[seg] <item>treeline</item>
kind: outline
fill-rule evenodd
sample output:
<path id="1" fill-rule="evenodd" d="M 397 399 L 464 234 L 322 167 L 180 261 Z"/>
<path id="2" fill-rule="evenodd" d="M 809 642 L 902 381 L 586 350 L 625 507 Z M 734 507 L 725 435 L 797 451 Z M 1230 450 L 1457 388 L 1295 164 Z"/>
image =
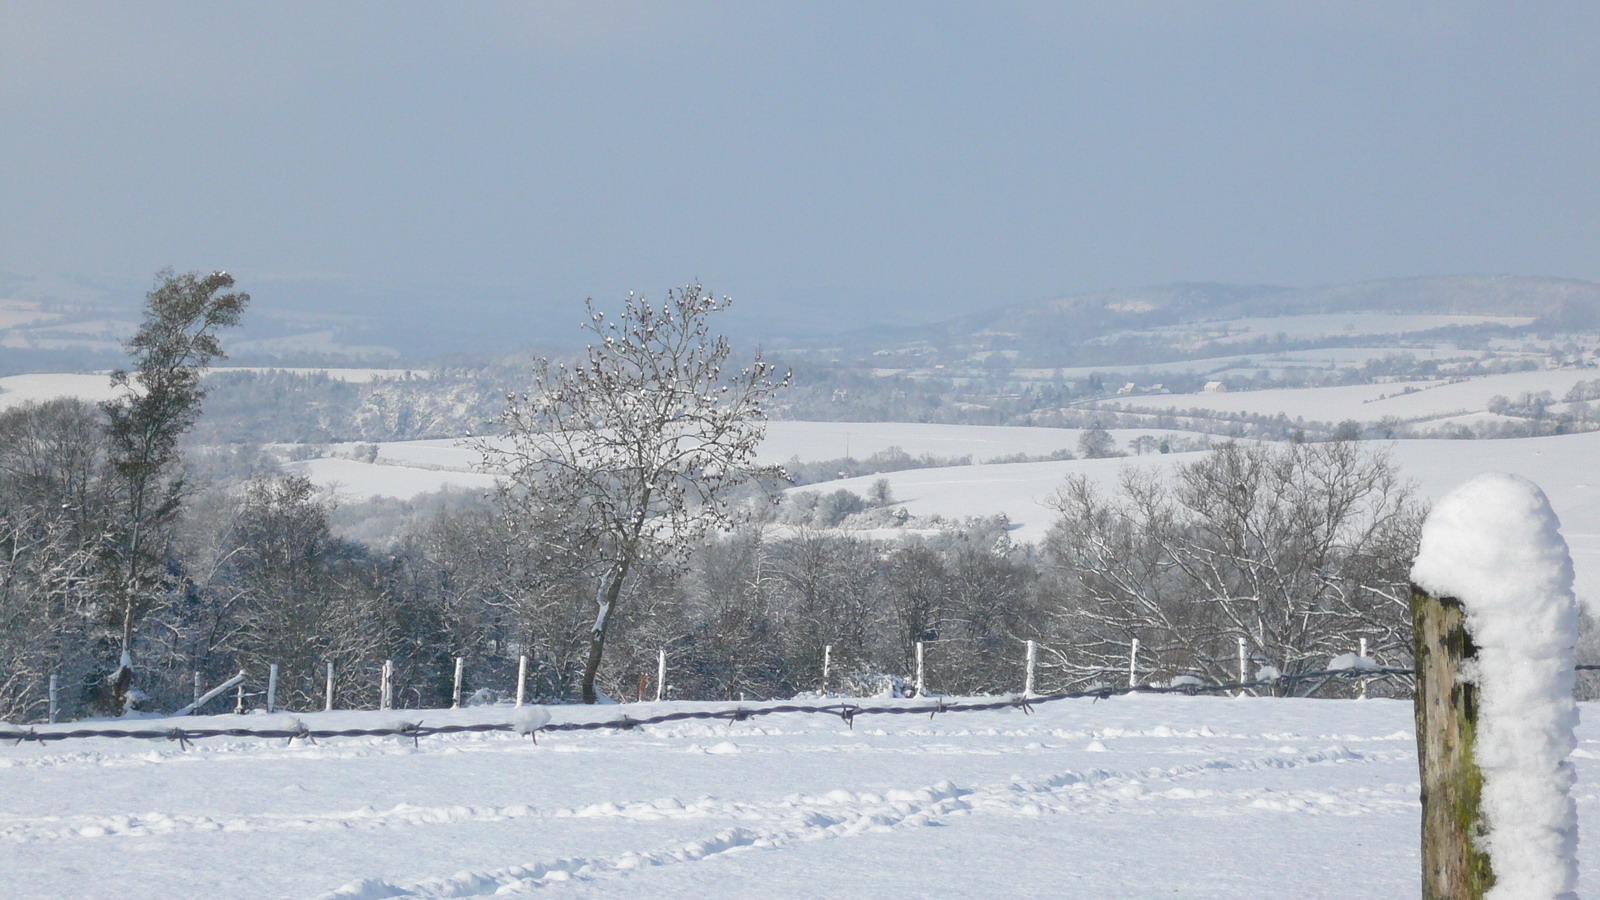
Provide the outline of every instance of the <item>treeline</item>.
<path id="1" fill-rule="evenodd" d="M 1042 547 L 1012 545 L 1004 518 L 916 529 L 885 491 L 858 500 L 865 514 L 899 517 L 900 540 L 871 540 L 814 523 L 848 521 L 855 504 L 826 494 L 781 506 L 753 502 L 747 524 L 699 544 L 686 565 L 649 567 L 625 589 L 599 685 L 610 696 L 630 697 L 664 648 L 669 656 L 669 694 L 684 699 L 774 698 L 821 690 L 824 646 L 831 647 L 830 692 L 892 694 L 910 682 L 917 642 L 925 642 L 929 688 L 950 694 L 1019 690 L 1024 640 L 1042 641 L 1040 689 L 1051 690 L 1125 678 L 1129 641 L 1140 638 L 1142 677 L 1226 679 L 1236 674 L 1238 639 L 1246 638 L 1252 668 L 1312 671 L 1365 636 L 1384 663 L 1408 663 L 1403 589 L 1419 511 L 1386 461 L 1349 442 L 1269 448 L 1226 445 L 1162 482 L 1131 476 L 1117 492 L 1071 481 L 1055 500 L 1062 518 Z M 330 502 L 303 479 L 278 473 L 257 453 L 225 447 L 189 458 L 183 508 L 132 639 L 136 709 L 173 710 L 191 699 L 194 672 L 211 685 L 244 668 L 259 682 L 269 664 L 279 665 L 278 704 L 289 709 L 321 708 L 325 665 L 334 662 L 340 706 L 376 706 L 381 662 L 393 659 L 401 706 L 448 705 L 456 656 L 468 660 L 467 687 L 490 699 L 513 688 L 519 656 L 529 657 L 529 696 L 548 702 L 575 700 L 598 585 L 581 560 L 551 554 L 550 524 L 504 514 L 495 498 L 467 495 L 395 516 L 388 541 L 361 543 L 336 534 Z M 49 677 L 58 676 L 64 717 L 109 713 L 107 683 L 119 670 L 121 621 L 103 547 L 119 527 L 115 474 L 99 409 L 67 400 L 0 413 L 0 719 L 41 719 Z"/>

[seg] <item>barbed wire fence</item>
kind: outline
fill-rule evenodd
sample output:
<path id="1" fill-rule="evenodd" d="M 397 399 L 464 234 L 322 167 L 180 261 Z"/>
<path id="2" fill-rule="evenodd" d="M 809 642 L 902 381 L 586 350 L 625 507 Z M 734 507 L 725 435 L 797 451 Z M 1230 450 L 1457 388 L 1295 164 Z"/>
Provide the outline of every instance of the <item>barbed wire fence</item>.
<path id="1" fill-rule="evenodd" d="M 757 718 L 788 713 L 835 716 L 852 730 L 858 717 L 881 715 L 927 715 L 931 719 L 941 714 L 1016 709 L 1030 715 L 1035 707 L 1068 700 L 1101 700 L 1136 694 L 1162 694 L 1195 695 L 1232 693 L 1300 681 L 1408 676 L 1415 673 L 1409 668 L 1364 667 L 1344 668 L 1277 676 L 1271 679 L 1209 685 L 1204 684 L 1100 686 L 1093 689 L 1036 696 L 1020 694 L 1004 698 L 958 701 L 937 697 L 906 703 L 875 705 L 844 702 L 818 705 L 783 703 L 767 706 L 740 706 L 715 710 L 686 710 L 636 718 L 625 713 L 613 719 L 557 723 L 529 715 L 509 722 L 431 725 L 418 721 L 371 728 L 313 729 L 298 721 L 290 728 L 74 728 L 70 729 L 0 728 L 0 742 L 46 744 L 73 739 L 114 738 L 175 741 L 185 750 L 192 741 L 217 737 L 234 737 L 315 741 L 319 739 L 374 737 L 411 738 L 418 746 L 422 737 L 500 732 L 526 735 L 536 742 L 538 733 L 627 730 L 682 721 L 701 720 L 726 721 L 729 725 Z M 1600 670 L 1600 665 L 1577 665 L 1582 671 Z"/>
<path id="2" fill-rule="evenodd" d="M 524 729 L 515 722 L 428 726 L 418 722 L 373 728 L 312 729 L 299 722 L 293 728 L 40 728 L 0 723 L 0 741 L 45 743 L 78 738 L 169 739 L 185 747 L 192 740 L 221 736 L 313 740 L 320 738 L 393 736 L 419 738 L 442 734 L 508 732 L 529 733 L 633 728 L 683 720 L 726 720 L 730 722 L 783 713 L 838 715 L 851 728 L 857 716 L 986 711 L 1017 707 L 1028 713 L 1037 705 L 1073 699 L 1105 699 L 1132 694 L 1294 694 L 1297 686 L 1306 685 L 1300 696 L 1312 695 L 1328 683 L 1353 683 L 1363 698 L 1367 684 L 1375 681 L 1406 682 L 1414 674 L 1412 668 L 1380 666 L 1367 655 L 1367 641 L 1359 640 L 1357 652 L 1334 658 L 1323 671 L 1284 673 L 1266 665 L 1251 678 L 1243 640 L 1239 644 L 1236 681 L 1208 684 L 1194 676 L 1174 671 L 1165 681 L 1140 681 L 1165 671 L 1147 665 L 1141 674 L 1141 648 L 1137 638 L 1131 640 L 1124 667 L 1073 667 L 1064 689 L 1036 693 L 1040 670 L 1052 668 L 1040 656 L 1064 657 L 1063 653 L 1033 640 L 1024 640 L 1022 692 L 989 699 L 951 700 L 929 689 L 928 647 L 945 641 L 918 641 L 914 651 L 914 678 L 891 685 L 893 692 L 908 691 L 913 704 L 873 705 L 849 701 L 815 704 L 776 701 L 776 705 L 737 706 L 730 709 L 683 711 L 639 718 L 624 714 L 612 720 L 548 724 Z M 232 694 L 234 714 L 246 713 L 257 700 L 266 714 L 294 712 L 275 708 L 278 665 L 269 665 L 265 684 L 251 685 L 244 671 L 203 692 L 199 674 L 194 675 L 193 702 L 171 714 L 172 718 L 195 714 L 210 701 Z M 638 701 L 670 699 L 667 652 L 659 651 L 653 689 L 647 693 L 648 674 L 639 680 Z M 395 681 L 393 663 L 386 659 L 379 673 L 378 711 L 394 711 Z M 456 657 L 450 709 L 468 706 L 465 657 Z M 845 687 L 839 674 L 830 672 L 832 645 L 824 646 L 819 700 L 830 700 L 833 686 Z M 514 692 L 488 692 L 496 697 L 515 695 L 515 708 L 524 708 L 529 658 L 523 654 L 518 663 L 518 683 Z M 323 712 L 334 712 L 334 664 L 326 663 Z M 51 676 L 49 726 L 56 725 L 56 678 Z M 1600 665 L 1578 665 L 1578 671 L 1600 671 Z"/>

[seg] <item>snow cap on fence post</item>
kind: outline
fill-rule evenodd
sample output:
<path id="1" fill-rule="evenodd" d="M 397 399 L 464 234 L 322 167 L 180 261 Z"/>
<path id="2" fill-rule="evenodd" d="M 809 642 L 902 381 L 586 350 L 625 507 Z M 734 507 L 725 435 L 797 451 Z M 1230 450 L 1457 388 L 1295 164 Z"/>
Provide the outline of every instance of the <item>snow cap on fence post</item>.
<path id="1" fill-rule="evenodd" d="M 1517 476 L 1489 473 L 1458 487 L 1435 507 L 1425 522 L 1411 578 L 1422 591 L 1459 601 L 1477 657 L 1463 666 L 1462 679 L 1474 682 L 1479 696 L 1473 758 L 1483 776 L 1481 803 L 1483 832 L 1474 842 L 1489 858 L 1495 883 L 1485 896 L 1492 898 L 1571 898 L 1576 885 L 1577 820 L 1570 791 L 1575 778 L 1570 758 L 1578 714 L 1573 696 L 1578 620 L 1570 555 L 1546 496 L 1535 484 Z"/>

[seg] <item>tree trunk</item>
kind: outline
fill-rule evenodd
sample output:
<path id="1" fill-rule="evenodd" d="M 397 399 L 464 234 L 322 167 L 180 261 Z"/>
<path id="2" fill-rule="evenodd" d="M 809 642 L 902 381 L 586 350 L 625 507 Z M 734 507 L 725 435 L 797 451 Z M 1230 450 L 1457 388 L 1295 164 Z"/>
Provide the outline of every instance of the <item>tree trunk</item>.
<path id="1" fill-rule="evenodd" d="M 595 704 L 598 699 L 595 687 L 595 680 L 602 657 L 605 640 L 629 566 L 624 562 L 608 584 L 593 627 L 581 683 L 582 703 Z"/>
<path id="2" fill-rule="evenodd" d="M 1459 672 L 1465 662 L 1476 657 L 1476 649 L 1467 631 L 1463 606 L 1453 598 L 1436 598 L 1413 585 L 1411 603 L 1414 626 L 1416 687 L 1414 697 L 1422 807 L 1422 897 L 1426 900 L 1476 900 L 1495 883 L 1490 859 L 1474 842 L 1480 829 L 1482 776 L 1473 756 L 1478 709 L 1477 686 L 1462 682 Z"/>

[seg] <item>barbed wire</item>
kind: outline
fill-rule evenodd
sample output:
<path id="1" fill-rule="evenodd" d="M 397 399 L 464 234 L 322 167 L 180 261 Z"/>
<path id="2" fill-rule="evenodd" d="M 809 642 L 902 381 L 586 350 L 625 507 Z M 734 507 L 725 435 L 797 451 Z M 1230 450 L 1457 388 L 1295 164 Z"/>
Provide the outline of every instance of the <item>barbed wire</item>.
<path id="1" fill-rule="evenodd" d="M 724 720 L 731 724 L 760 717 L 784 714 L 824 714 L 839 717 L 852 731 L 856 717 L 876 715 L 928 715 L 930 719 L 940 714 L 1018 709 L 1029 715 L 1036 706 L 1073 699 L 1099 700 L 1136 694 L 1213 694 L 1267 688 L 1311 680 L 1380 678 L 1415 675 L 1413 668 L 1366 667 L 1280 675 L 1274 678 L 1213 685 L 1190 683 L 1162 685 L 1096 686 L 1083 690 L 1042 695 L 950 702 L 940 696 L 916 704 L 868 705 L 845 702 L 822 705 L 783 704 L 715 710 L 681 711 L 637 718 L 624 714 L 614 719 L 580 722 L 545 723 L 535 728 L 518 722 L 426 725 L 419 721 L 372 728 L 312 729 L 299 722 L 292 728 L 48 729 L 0 730 L 0 742 L 10 741 L 14 747 L 24 742 L 48 743 L 83 738 L 122 738 L 175 741 L 186 751 L 190 742 L 213 737 L 235 737 L 315 741 L 319 739 L 373 737 L 410 737 L 417 746 L 421 738 L 441 735 L 504 732 L 526 734 L 536 742 L 538 733 L 625 730 L 689 720 Z M 1600 665 L 1578 665 L 1576 670 L 1600 670 Z"/>

